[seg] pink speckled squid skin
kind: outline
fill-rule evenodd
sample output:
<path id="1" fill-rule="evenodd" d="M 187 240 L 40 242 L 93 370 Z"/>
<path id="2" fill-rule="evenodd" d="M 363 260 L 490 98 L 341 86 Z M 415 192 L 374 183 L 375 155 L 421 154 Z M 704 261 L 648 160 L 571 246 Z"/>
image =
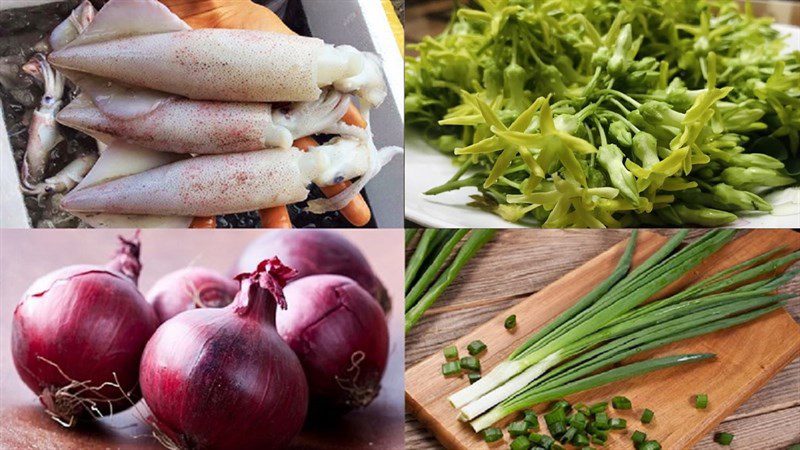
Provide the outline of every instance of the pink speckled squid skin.
<path id="1" fill-rule="evenodd" d="M 336 409 L 347 410 L 365 406 L 378 394 L 388 355 L 388 330 L 383 312 L 374 299 L 362 288 L 351 279 L 337 275 L 316 275 L 301 279 L 289 284 L 285 290 L 288 308 L 277 312 L 276 324 L 279 334 L 298 356 L 306 374 L 310 389 L 312 409 L 319 410 Z"/>
<path id="2" fill-rule="evenodd" d="M 291 145 L 291 134 L 286 138 L 269 132 L 272 128 L 271 106 L 267 104 L 202 101 L 195 101 L 179 98 L 174 98 L 166 101 L 149 113 L 130 118 L 118 118 L 102 113 L 90 100 L 74 101 L 62 110 L 57 118 L 61 124 L 81 131 L 107 142 L 117 138 L 154 150 L 188 154 L 209 154 L 246 152 L 275 147 L 285 148 Z"/>
<path id="3" fill-rule="evenodd" d="M 203 216 L 234 213 L 294 203 L 304 200 L 308 194 L 307 185 L 310 181 L 299 165 L 300 150 L 287 149 L 216 155 L 209 155 L 182 160 L 132 175 L 74 190 L 62 199 L 61 206 L 68 211 L 103 212 L 122 214 L 149 214 L 191 216 Z"/>
<path id="4" fill-rule="evenodd" d="M 141 396 L 137 387 L 139 362 L 146 343 L 158 326 L 158 321 L 152 308 L 145 300 L 134 282 L 118 272 L 98 266 L 77 265 L 63 268 L 41 277 L 30 287 L 14 311 L 11 340 L 13 360 L 20 377 L 31 390 L 40 395 L 45 388 L 60 388 L 71 383 L 53 366 L 42 362 L 38 358 L 44 358 L 54 363 L 72 380 L 84 381 L 93 386 L 99 386 L 106 382 L 115 382 L 115 374 L 120 387 L 107 386 L 99 392 L 115 401 L 97 403 L 98 408 L 102 414 L 121 411 L 131 406 Z M 129 394 L 130 400 L 122 397 L 120 388 Z"/>
<path id="5" fill-rule="evenodd" d="M 325 42 L 320 39 L 251 30 L 199 29 L 127 37 L 80 45 L 69 46 L 50 55 L 49 59 L 55 67 L 96 75 L 129 84 L 181 95 L 192 99 L 209 100 L 269 102 L 280 101 L 311 101 L 319 98 L 321 91 L 317 84 L 317 57 Z"/>

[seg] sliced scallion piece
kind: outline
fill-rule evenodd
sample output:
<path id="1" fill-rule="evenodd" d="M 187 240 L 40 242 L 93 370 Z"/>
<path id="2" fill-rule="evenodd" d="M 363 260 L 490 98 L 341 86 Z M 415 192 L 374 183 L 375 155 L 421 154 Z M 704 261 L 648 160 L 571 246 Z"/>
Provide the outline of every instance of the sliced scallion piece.
<path id="1" fill-rule="evenodd" d="M 654 413 L 653 411 L 649 409 L 645 409 L 642 414 L 641 419 L 642 424 L 647 424 L 651 423 L 654 417 Z"/>
<path id="2" fill-rule="evenodd" d="M 468 375 L 467 375 L 469 383 L 472 384 L 476 382 L 481 379 L 481 375 L 478 373 L 468 373 Z"/>
<path id="3" fill-rule="evenodd" d="M 517 421 L 509 424 L 507 429 L 511 437 L 515 437 L 524 435 L 528 435 L 528 431 L 529 427 L 528 423 L 524 421 Z"/>
<path id="4" fill-rule="evenodd" d="M 646 441 L 647 437 L 646 433 L 645 433 L 641 431 L 637 430 L 631 435 L 631 439 L 635 446 L 638 448 L 638 446 L 642 444 Z"/>
<path id="5" fill-rule="evenodd" d="M 717 433 L 714 438 L 715 442 L 721 445 L 727 446 L 731 444 L 734 438 L 734 435 L 729 433 L 721 432 L 722 433 Z"/>
<path id="6" fill-rule="evenodd" d="M 468 344 L 467 348 L 469 355 L 476 356 L 488 348 L 481 340 L 476 340 Z"/>
<path id="7" fill-rule="evenodd" d="M 452 345 L 445 348 L 444 348 L 443 352 L 445 359 L 449 360 L 458 358 L 458 351 L 456 345 Z"/>
<path id="8" fill-rule="evenodd" d="M 503 433 L 501 429 L 497 428 L 488 428 L 483 431 L 483 435 L 484 441 L 488 443 L 495 442 L 503 438 Z"/>
<path id="9" fill-rule="evenodd" d="M 612 418 L 609 423 L 611 429 L 618 430 L 625 429 L 627 426 L 627 422 L 625 419 L 621 418 Z"/>
<path id="10" fill-rule="evenodd" d="M 695 397 L 695 405 L 697 409 L 706 409 L 708 405 L 708 398 L 707 394 L 697 394 Z"/>
<path id="11" fill-rule="evenodd" d="M 479 372 L 481 369 L 480 361 L 476 358 L 472 356 L 468 356 L 461 358 L 460 363 L 461 368 L 468 371 Z"/>
<path id="12" fill-rule="evenodd" d="M 626 397 L 622 396 L 615 396 L 612 400 L 612 405 L 614 409 L 623 410 L 627 410 L 632 409 L 632 404 L 630 400 Z"/>
<path id="13" fill-rule="evenodd" d="M 516 327 L 516 315 L 512 314 L 505 319 L 504 323 L 504 327 L 508 330 L 510 330 Z"/>
<path id="14" fill-rule="evenodd" d="M 511 450 L 529 450 L 531 446 L 531 442 L 529 440 L 526 436 L 518 436 L 511 442 L 510 447 Z"/>
<path id="15" fill-rule="evenodd" d="M 645 441 L 645 442 L 641 444 L 638 448 L 638 450 L 661 450 L 662 448 L 660 444 L 656 441 Z"/>
<path id="16" fill-rule="evenodd" d="M 442 374 L 446 377 L 457 375 L 460 375 L 461 371 L 461 367 L 459 361 L 454 361 L 450 362 L 442 364 Z"/>

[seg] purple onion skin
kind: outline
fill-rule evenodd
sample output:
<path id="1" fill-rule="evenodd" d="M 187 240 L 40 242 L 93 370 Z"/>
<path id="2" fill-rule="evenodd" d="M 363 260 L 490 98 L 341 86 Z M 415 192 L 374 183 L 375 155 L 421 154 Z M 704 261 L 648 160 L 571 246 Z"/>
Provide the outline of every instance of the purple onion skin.
<path id="1" fill-rule="evenodd" d="M 242 288 L 233 303 L 224 308 L 202 308 L 181 313 L 160 326 L 146 347 L 140 369 L 140 382 L 144 398 L 151 411 L 153 426 L 180 449 L 221 449 L 284 448 L 300 430 L 307 414 L 308 388 L 299 360 L 275 331 L 275 312 L 277 304 L 285 307 L 281 286 L 290 273 L 275 259 L 261 264 L 257 271 L 242 278 Z"/>
<path id="2" fill-rule="evenodd" d="M 141 356 L 147 342 L 158 326 L 158 321 L 152 307 L 147 303 L 131 278 L 108 267 L 114 267 L 113 263 L 106 266 L 79 265 L 62 268 L 40 278 L 33 283 L 15 308 L 12 325 L 12 355 L 17 372 L 28 387 L 39 396 L 41 402 L 52 416 L 67 427 L 92 416 L 83 406 L 58 401 L 60 394 L 75 394 L 80 388 L 63 389 L 73 381 L 83 382 L 99 390 L 83 392 L 80 397 L 96 399 L 95 407 L 103 415 L 124 410 L 140 398 L 138 384 L 138 369 Z M 119 384 L 100 388 L 106 382 Z M 124 398 L 123 391 L 127 392 L 129 398 Z M 133 275 L 138 276 L 138 268 Z"/>
<path id="3" fill-rule="evenodd" d="M 231 303 L 239 290 L 239 284 L 235 281 L 220 274 L 210 269 L 199 267 L 188 267 L 168 274 L 158 280 L 148 292 L 146 297 L 148 302 L 152 305 L 160 321 L 163 322 L 182 312 L 200 307 L 221 308 Z"/>
<path id="4" fill-rule="evenodd" d="M 381 379 L 387 363 L 389 335 L 383 312 L 369 293 L 351 279 L 336 275 L 317 275 L 304 278 L 290 284 L 285 291 L 290 308 L 278 311 L 277 324 L 279 334 L 298 356 L 306 374 L 311 395 L 311 407 L 314 412 L 325 411 L 345 412 L 357 408 L 367 406 L 379 392 Z"/>
<path id="5" fill-rule="evenodd" d="M 324 230 L 277 230 L 268 232 L 250 244 L 243 252 L 235 268 L 236 273 L 251 271 L 261 260 L 276 254 L 284 263 L 298 272 L 298 276 L 293 283 L 306 276 L 328 274 L 341 275 L 352 279 L 367 291 L 380 304 L 384 311 L 389 311 L 391 305 L 387 291 L 361 252 L 348 240 L 340 234 Z"/>

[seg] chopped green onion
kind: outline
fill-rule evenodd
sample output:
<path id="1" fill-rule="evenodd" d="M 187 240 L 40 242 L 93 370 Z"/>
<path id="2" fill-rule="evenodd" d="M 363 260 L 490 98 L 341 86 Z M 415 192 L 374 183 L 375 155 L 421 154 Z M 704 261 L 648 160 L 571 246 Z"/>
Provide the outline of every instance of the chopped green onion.
<path id="1" fill-rule="evenodd" d="M 647 441 L 643 443 L 638 447 L 638 450 L 661 450 L 662 448 L 660 444 L 656 441 Z"/>
<path id="2" fill-rule="evenodd" d="M 569 427 L 563 435 L 561 436 L 560 441 L 563 443 L 571 442 L 574 437 L 578 432 L 578 430 L 572 427 Z"/>
<path id="3" fill-rule="evenodd" d="M 508 330 L 510 330 L 516 327 L 516 315 L 512 314 L 505 319 L 504 323 L 504 327 Z"/>
<path id="4" fill-rule="evenodd" d="M 472 356 L 462 357 L 460 361 L 461 368 L 468 371 L 472 371 L 477 372 L 481 370 L 480 363 L 478 359 Z"/>
<path id="5" fill-rule="evenodd" d="M 593 435 L 592 438 L 591 442 L 594 444 L 602 445 L 606 445 L 605 444 L 607 440 L 607 435 Z"/>
<path id="6" fill-rule="evenodd" d="M 566 426 L 564 422 L 556 422 L 551 425 L 548 425 L 548 430 L 554 438 L 558 438 L 566 432 Z"/>
<path id="7" fill-rule="evenodd" d="M 469 373 L 467 376 L 470 384 L 472 384 L 476 382 L 481 379 L 481 375 L 478 373 Z"/>
<path id="8" fill-rule="evenodd" d="M 447 362 L 442 365 L 442 374 L 446 377 L 456 375 L 461 373 L 461 367 L 459 361 L 453 361 L 451 362 Z"/>
<path id="9" fill-rule="evenodd" d="M 635 445 L 637 447 L 645 442 L 647 437 L 646 433 L 637 430 L 632 434 L 631 439 L 632 441 Z"/>
<path id="10" fill-rule="evenodd" d="M 509 424 L 508 431 L 511 437 L 515 437 L 523 435 L 527 435 L 529 427 L 528 423 L 524 421 L 517 421 Z"/>
<path id="11" fill-rule="evenodd" d="M 604 411 L 595 415 L 594 425 L 597 429 L 602 430 L 606 430 L 610 428 L 609 420 L 608 416 Z"/>
<path id="12" fill-rule="evenodd" d="M 524 412 L 524 420 L 529 423 L 532 427 L 535 426 L 538 430 L 538 418 L 535 412 L 530 410 Z"/>
<path id="13" fill-rule="evenodd" d="M 467 349 L 469 354 L 473 356 L 477 355 L 487 349 L 487 346 L 483 342 L 479 340 L 475 340 L 468 344 Z"/>
<path id="14" fill-rule="evenodd" d="M 608 404 L 607 402 L 600 402 L 593 405 L 589 408 L 589 411 L 593 414 L 595 414 L 606 411 Z"/>
<path id="15" fill-rule="evenodd" d="M 569 422 L 570 426 L 574 427 L 579 431 L 584 431 L 588 423 L 588 419 L 584 414 L 580 412 L 576 412 L 575 414 L 570 417 Z"/>
<path id="16" fill-rule="evenodd" d="M 503 433 L 501 429 L 497 428 L 488 428 L 483 431 L 483 438 L 486 443 L 495 442 L 503 438 Z"/>
<path id="17" fill-rule="evenodd" d="M 612 405 L 614 409 L 623 410 L 628 410 L 632 408 L 631 401 L 627 398 L 623 396 L 617 396 L 612 398 Z"/>
<path id="18" fill-rule="evenodd" d="M 447 347 L 443 350 L 444 355 L 447 360 L 455 359 L 458 358 L 458 351 L 456 346 L 452 345 Z"/>
<path id="19" fill-rule="evenodd" d="M 731 444 L 734 438 L 734 434 L 727 433 L 721 432 L 723 433 L 717 433 L 714 438 L 714 441 L 721 445 L 727 446 Z"/>
<path id="20" fill-rule="evenodd" d="M 621 429 L 625 429 L 627 426 L 627 422 L 625 419 L 621 418 L 612 418 L 610 421 L 610 425 L 611 429 L 619 430 Z"/>
<path id="21" fill-rule="evenodd" d="M 584 446 L 589 445 L 590 441 L 587 435 L 583 433 L 579 433 L 574 436 L 572 443 L 575 447 L 580 447 Z"/>
<path id="22" fill-rule="evenodd" d="M 654 413 L 653 411 L 649 409 L 645 409 L 642 414 L 641 418 L 641 422 L 644 424 L 648 424 L 652 421 L 654 417 Z"/>
<path id="23" fill-rule="evenodd" d="M 531 446 L 531 442 L 529 440 L 526 436 L 519 436 L 511 442 L 510 449 L 513 450 L 529 450 Z"/>
<path id="24" fill-rule="evenodd" d="M 554 443 L 550 448 L 549 450 L 565 450 L 565 448 L 559 444 L 558 443 Z M 547 450 L 546 448 L 545 450 Z"/>
<path id="25" fill-rule="evenodd" d="M 539 446 L 549 449 L 554 445 L 556 441 L 553 437 L 546 435 L 542 435 L 542 438 Z"/>
<path id="26" fill-rule="evenodd" d="M 706 409 L 708 405 L 708 398 L 707 394 L 697 394 L 695 398 L 695 404 L 696 408 L 701 409 Z"/>
<path id="27" fill-rule="evenodd" d="M 543 435 L 536 433 L 531 433 L 529 436 L 529 440 L 533 443 L 538 444 L 542 443 L 543 439 Z"/>
<path id="28" fill-rule="evenodd" d="M 565 413 L 569 413 L 571 411 L 572 407 L 570 403 L 564 400 L 560 400 L 556 402 L 551 406 L 551 409 L 560 409 L 564 411 Z"/>

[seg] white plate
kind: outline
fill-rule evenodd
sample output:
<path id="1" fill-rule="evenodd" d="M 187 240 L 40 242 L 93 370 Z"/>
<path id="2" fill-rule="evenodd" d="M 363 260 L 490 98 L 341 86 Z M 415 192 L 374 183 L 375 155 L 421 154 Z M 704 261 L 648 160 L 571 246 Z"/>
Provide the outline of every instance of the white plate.
<path id="1" fill-rule="evenodd" d="M 441 228 L 519 228 L 523 225 L 508 222 L 493 214 L 466 205 L 470 200 L 470 196 L 478 193 L 476 188 L 465 188 L 433 196 L 422 195 L 426 190 L 444 183 L 455 173 L 456 169 L 451 158 L 429 146 L 419 135 L 407 129 L 405 148 L 405 210 L 406 218 L 422 226 Z M 783 191 L 771 194 L 766 199 L 777 206 L 772 214 L 758 214 L 742 217 L 729 226 L 739 228 L 800 228 L 800 188 L 790 188 Z M 790 50 L 800 50 L 800 27 L 776 24 L 775 28 L 788 35 L 787 42 Z"/>

